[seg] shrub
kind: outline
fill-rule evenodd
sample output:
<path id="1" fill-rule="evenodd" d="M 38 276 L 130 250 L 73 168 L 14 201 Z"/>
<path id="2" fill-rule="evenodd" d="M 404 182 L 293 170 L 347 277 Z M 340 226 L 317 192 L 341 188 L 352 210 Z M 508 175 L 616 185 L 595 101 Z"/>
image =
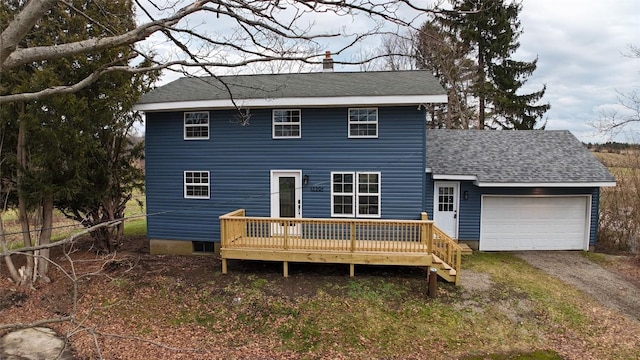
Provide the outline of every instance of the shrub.
<path id="1" fill-rule="evenodd" d="M 598 250 L 613 252 L 626 252 L 636 254 L 640 253 L 640 154 L 636 152 L 629 152 L 624 157 L 624 163 L 622 167 L 610 168 L 617 180 L 617 186 L 612 188 L 603 188 L 601 193 L 598 244 Z"/>

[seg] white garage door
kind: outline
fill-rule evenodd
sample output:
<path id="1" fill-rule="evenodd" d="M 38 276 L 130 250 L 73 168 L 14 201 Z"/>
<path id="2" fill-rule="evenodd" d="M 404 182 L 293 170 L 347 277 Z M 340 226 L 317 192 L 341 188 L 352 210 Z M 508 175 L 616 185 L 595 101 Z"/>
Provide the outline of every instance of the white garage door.
<path id="1" fill-rule="evenodd" d="M 483 196 L 482 201 L 481 230 L 479 249 L 488 251 L 509 250 L 588 250 L 588 225 L 590 216 L 588 211 L 590 196 L 557 197 L 495 196 Z"/>

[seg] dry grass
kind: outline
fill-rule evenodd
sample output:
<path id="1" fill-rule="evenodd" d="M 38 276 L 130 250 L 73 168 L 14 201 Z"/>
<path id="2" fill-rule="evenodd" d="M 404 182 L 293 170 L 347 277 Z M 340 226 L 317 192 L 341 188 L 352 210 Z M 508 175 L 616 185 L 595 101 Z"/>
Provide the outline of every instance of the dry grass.
<path id="1" fill-rule="evenodd" d="M 2 221 L 4 221 L 4 228 L 9 248 L 14 249 L 22 246 L 22 236 L 21 227 L 18 221 L 18 214 L 16 209 L 9 209 L 2 213 Z M 53 241 L 61 240 L 83 228 L 78 222 L 68 219 L 59 210 L 54 210 L 54 216 L 52 238 Z M 146 211 L 145 200 L 145 194 L 138 190 L 135 190 L 131 199 L 127 204 L 125 212 L 125 217 L 144 215 Z M 142 218 L 136 218 L 126 223 L 126 226 L 136 228 L 135 232 L 146 234 L 146 220 Z M 30 229 L 38 229 L 39 222 L 35 214 L 30 214 Z"/>
<path id="2" fill-rule="evenodd" d="M 604 309 L 587 296 L 508 254 L 476 254 L 465 258 L 465 270 L 488 275 L 489 285 L 484 288 L 466 288 L 440 283 L 438 299 L 427 299 L 424 269 L 371 267 L 361 266 L 355 279 L 348 278 L 346 269 L 333 265 L 295 265 L 288 280 L 281 277 L 281 264 L 257 262 L 235 262 L 232 273 L 222 276 L 218 272 L 220 261 L 211 257 L 162 257 L 124 252 L 119 254 L 124 259 L 137 259 L 134 269 L 110 268 L 107 274 L 83 283 L 79 312 L 86 325 L 100 333 L 119 334 L 121 337 L 98 336 L 104 358 L 142 359 L 147 358 L 180 359 L 186 358 L 389 359 L 450 359 L 481 358 L 562 359 L 640 358 L 639 325 L 617 313 Z M 27 321 L 34 316 L 48 316 L 44 312 L 65 310 L 58 297 L 68 296 L 61 280 L 40 289 L 37 296 L 31 296 L 18 306 L 1 311 L 5 321 Z M 71 337 L 71 344 L 78 358 L 91 358 L 96 356 L 93 339 L 86 332 Z M 145 342 L 142 338 L 182 350 L 172 350 Z M 62 324 L 56 327 L 61 334 L 66 332 Z"/>
<path id="3" fill-rule="evenodd" d="M 610 252 L 620 252 L 636 254 L 640 253 L 640 209 L 638 205 L 640 201 L 640 154 L 630 152 L 625 154 L 605 153 L 594 153 L 599 160 L 605 164 L 616 178 L 617 186 L 612 188 L 605 188 L 601 189 L 599 231 L 597 244 L 599 250 Z"/>

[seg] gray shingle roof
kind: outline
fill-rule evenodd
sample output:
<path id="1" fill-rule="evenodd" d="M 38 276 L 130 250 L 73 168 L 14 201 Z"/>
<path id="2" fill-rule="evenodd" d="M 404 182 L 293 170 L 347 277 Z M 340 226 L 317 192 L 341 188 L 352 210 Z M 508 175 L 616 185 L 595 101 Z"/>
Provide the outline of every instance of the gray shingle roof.
<path id="1" fill-rule="evenodd" d="M 427 130 L 427 166 L 431 168 L 434 175 L 461 175 L 476 176 L 479 183 L 573 183 L 614 182 L 615 178 L 609 172 L 569 131 L 550 131 L 546 130 L 520 131 L 460 130 Z"/>
<path id="2" fill-rule="evenodd" d="M 230 98 L 229 93 L 223 83 L 229 87 L 235 99 L 289 98 L 312 97 L 380 96 L 433 95 L 445 95 L 445 91 L 435 78 L 427 71 L 400 71 L 396 72 L 330 72 L 285 74 L 245 75 L 195 78 L 191 77 L 181 78 L 158 88 L 142 96 L 138 104 L 208 100 L 225 100 Z"/>

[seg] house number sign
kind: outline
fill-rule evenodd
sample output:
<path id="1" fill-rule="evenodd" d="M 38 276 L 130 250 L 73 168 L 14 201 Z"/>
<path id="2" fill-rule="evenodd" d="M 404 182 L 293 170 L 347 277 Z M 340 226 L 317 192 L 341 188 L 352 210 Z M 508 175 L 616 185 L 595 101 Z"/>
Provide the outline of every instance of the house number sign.
<path id="1" fill-rule="evenodd" d="M 311 186 L 310 189 L 313 192 L 323 192 L 323 187 L 321 186 Z"/>

